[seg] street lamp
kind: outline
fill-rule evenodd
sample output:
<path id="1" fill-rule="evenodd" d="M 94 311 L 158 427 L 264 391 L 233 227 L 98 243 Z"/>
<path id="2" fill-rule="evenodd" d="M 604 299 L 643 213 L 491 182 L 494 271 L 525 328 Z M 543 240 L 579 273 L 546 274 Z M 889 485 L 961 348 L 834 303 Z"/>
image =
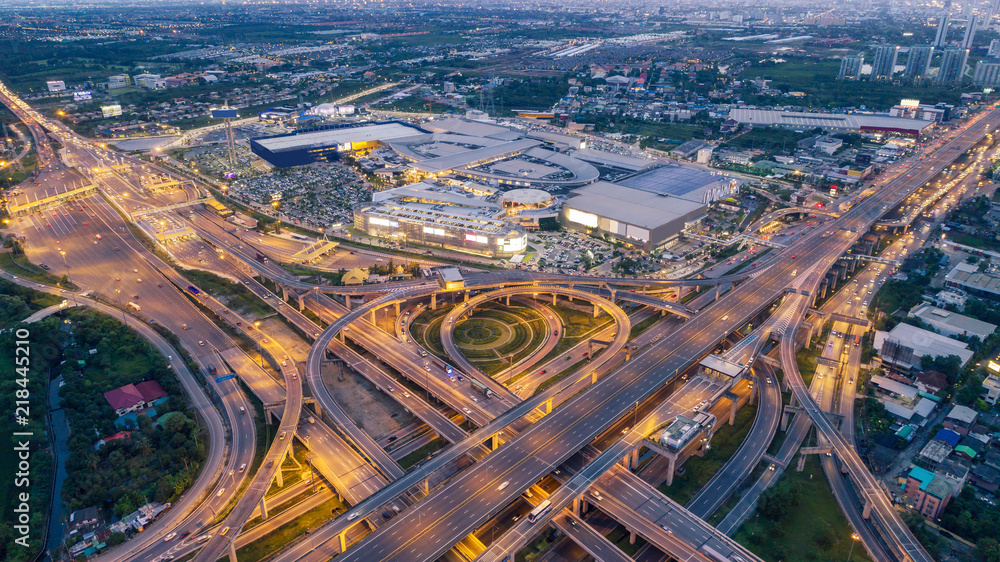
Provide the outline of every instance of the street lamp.
<path id="1" fill-rule="evenodd" d="M 858 534 L 854 533 L 853 532 L 851 536 L 852 540 L 851 549 L 850 548 L 849 555 L 846 561 L 850 562 L 853 551 L 853 549 L 855 545 L 861 538 Z"/>

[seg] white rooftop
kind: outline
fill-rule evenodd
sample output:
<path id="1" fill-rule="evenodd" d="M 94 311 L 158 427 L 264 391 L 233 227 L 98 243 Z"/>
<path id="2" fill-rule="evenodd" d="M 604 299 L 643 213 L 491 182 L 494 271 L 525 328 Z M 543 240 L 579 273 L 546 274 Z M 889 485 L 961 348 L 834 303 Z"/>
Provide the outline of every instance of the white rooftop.
<path id="1" fill-rule="evenodd" d="M 939 334 L 904 323 L 899 323 L 891 332 L 877 331 L 875 339 L 875 348 L 880 350 L 880 356 L 886 361 L 885 354 L 881 351 L 886 341 L 892 341 L 913 350 L 913 356 L 909 364 L 918 366 L 923 355 L 940 356 L 956 355 L 961 359 L 963 366 L 973 355 L 973 351 L 968 349 L 966 344 Z"/>
<path id="2" fill-rule="evenodd" d="M 418 129 L 399 123 L 383 123 L 379 124 L 316 131 L 299 134 L 278 137 L 255 139 L 258 144 L 273 152 L 277 152 L 296 149 L 311 146 L 328 146 L 377 141 L 383 141 L 415 135 L 420 133 Z"/>
<path id="3" fill-rule="evenodd" d="M 859 130 L 866 128 L 886 130 L 887 129 L 897 129 L 905 131 L 921 131 L 933 125 L 933 121 L 928 121 L 878 114 L 837 114 L 738 108 L 730 111 L 730 118 L 740 123 L 747 123 L 760 126 L 777 126 L 810 129 L 820 127 L 832 129 Z"/>

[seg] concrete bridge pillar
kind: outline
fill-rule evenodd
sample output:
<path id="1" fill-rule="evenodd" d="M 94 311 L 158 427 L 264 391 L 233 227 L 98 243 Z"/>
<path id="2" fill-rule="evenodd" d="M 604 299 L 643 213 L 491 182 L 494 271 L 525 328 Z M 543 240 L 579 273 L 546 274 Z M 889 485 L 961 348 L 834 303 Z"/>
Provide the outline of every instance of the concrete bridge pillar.
<path id="1" fill-rule="evenodd" d="M 574 515 L 580 517 L 582 513 L 581 502 L 580 498 L 574 498 L 572 501 L 572 510 Z"/>
<path id="2" fill-rule="evenodd" d="M 627 470 L 631 471 L 631 453 L 626 453 L 621 462 L 622 466 Z"/>
<path id="3" fill-rule="evenodd" d="M 431 303 L 430 307 L 432 311 L 436 309 L 436 293 L 435 293 L 431 295 Z"/>
<path id="4" fill-rule="evenodd" d="M 552 295 L 552 306 L 556 306 L 557 296 L 556 292 L 555 294 L 554 292 Z"/>
<path id="5" fill-rule="evenodd" d="M 716 301 L 720 298 L 721 292 L 721 285 L 716 285 L 715 292 L 715 296 L 714 300 L 716 300 Z"/>
<path id="6" fill-rule="evenodd" d="M 463 297 L 463 302 L 468 302 L 469 298 L 470 291 L 465 291 Z"/>
<path id="7" fill-rule="evenodd" d="M 666 483 L 668 486 L 672 485 L 673 479 L 675 474 L 676 466 L 676 455 L 670 455 L 666 457 L 668 462 L 668 467 Z"/>
<path id="8" fill-rule="evenodd" d="M 421 482 L 421 488 L 425 496 L 429 494 L 429 478 L 424 478 Z"/>
<path id="9" fill-rule="evenodd" d="M 395 313 L 396 316 L 398 317 L 400 314 L 400 304 L 401 303 L 398 302 L 394 303 Z"/>
<path id="10" fill-rule="evenodd" d="M 591 385 L 596 384 L 597 380 L 598 380 L 597 373 L 598 372 L 595 371 L 591 372 Z"/>
<path id="11" fill-rule="evenodd" d="M 629 543 L 634 546 L 636 539 L 637 533 L 634 531 L 630 530 L 629 533 L 630 533 L 629 538 Z"/>
<path id="12" fill-rule="evenodd" d="M 298 304 L 299 312 L 301 313 L 304 311 L 305 307 L 305 297 L 304 295 L 300 295 L 298 299 Z"/>
<path id="13" fill-rule="evenodd" d="M 229 541 L 228 549 L 229 553 L 229 558 L 230 562 L 238 562 L 238 559 L 236 553 L 235 543 L 235 539 Z M 238 531 L 234 531 L 234 534 L 238 534 Z"/>
<path id="14" fill-rule="evenodd" d="M 262 520 L 268 520 L 268 514 L 266 504 L 266 500 L 263 496 L 260 501 L 260 511 Z"/>
<path id="15" fill-rule="evenodd" d="M 600 308 L 597 304 L 593 304 L 593 318 L 597 318 L 600 312 Z"/>
<path id="16" fill-rule="evenodd" d="M 630 468 L 634 469 L 638 467 L 639 459 L 639 448 L 637 448 L 631 452 L 630 457 Z"/>
<path id="17" fill-rule="evenodd" d="M 376 325 L 376 320 L 375 309 L 371 309 L 370 314 L 370 322 L 374 325 Z"/>
<path id="18" fill-rule="evenodd" d="M 542 411 L 546 415 L 552 412 L 552 399 L 550 398 L 538 406 L 538 409 Z"/>
<path id="19" fill-rule="evenodd" d="M 862 514 L 864 519 L 869 519 L 871 514 L 871 502 L 867 500 L 865 500 Z"/>
<path id="20" fill-rule="evenodd" d="M 510 306 L 510 296 L 508 295 L 507 294 L 506 299 L 505 306 L 509 308 Z"/>
<path id="21" fill-rule="evenodd" d="M 781 431 L 787 431 L 787 426 L 790 416 L 790 412 L 786 411 L 782 413 L 781 423 L 780 427 Z"/>
<path id="22" fill-rule="evenodd" d="M 495 451 L 499 446 L 499 435 L 498 433 L 494 433 L 490 438 L 490 447 L 491 451 Z"/>
<path id="23" fill-rule="evenodd" d="M 346 293 L 345 298 L 345 306 L 348 311 L 350 311 L 352 307 L 352 302 L 351 295 Z"/>
<path id="24" fill-rule="evenodd" d="M 338 537 L 340 552 L 343 553 L 346 549 L 346 535 L 347 529 L 338 534 L 337 539 Z"/>
<path id="25" fill-rule="evenodd" d="M 567 295 L 568 300 L 571 304 L 573 301 L 573 296 L 571 295 Z"/>
<path id="26" fill-rule="evenodd" d="M 345 340 L 345 333 L 342 329 L 339 333 L 338 331 L 338 336 L 341 342 L 342 343 L 346 343 Z"/>
<path id="27" fill-rule="evenodd" d="M 287 302 L 288 300 L 288 290 L 286 286 L 282 285 L 281 287 L 282 291 L 283 300 Z"/>
<path id="28" fill-rule="evenodd" d="M 735 424 L 735 419 L 739 403 L 738 402 L 738 398 L 735 394 L 730 400 L 731 402 L 729 425 L 732 426 Z"/>
<path id="29" fill-rule="evenodd" d="M 627 363 L 630 359 L 632 347 L 627 345 L 626 345 L 625 350 L 625 360 Z"/>

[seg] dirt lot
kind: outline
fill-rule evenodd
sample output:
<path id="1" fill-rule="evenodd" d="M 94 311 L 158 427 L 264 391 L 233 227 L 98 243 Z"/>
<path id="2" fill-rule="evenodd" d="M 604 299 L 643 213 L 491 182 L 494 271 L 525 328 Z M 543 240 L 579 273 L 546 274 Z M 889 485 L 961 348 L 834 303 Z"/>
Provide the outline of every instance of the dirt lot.
<path id="1" fill-rule="evenodd" d="M 362 376 L 348 370 L 345 374 L 343 381 L 338 380 L 339 368 L 336 364 L 324 364 L 322 371 L 323 379 L 337 402 L 354 421 L 375 440 L 379 440 L 415 421 L 414 417 L 406 412 L 399 404 L 382 392 L 375 389 L 374 385 Z"/>
<path id="2" fill-rule="evenodd" d="M 264 333 L 272 337 L 285 348 L 291 358 L 296 361 L 305 361 L 309 353 L 310 345 L 305 340 L 289 327 L 277 316 L 272 316 L 262 321 L 260 328 Z"/>

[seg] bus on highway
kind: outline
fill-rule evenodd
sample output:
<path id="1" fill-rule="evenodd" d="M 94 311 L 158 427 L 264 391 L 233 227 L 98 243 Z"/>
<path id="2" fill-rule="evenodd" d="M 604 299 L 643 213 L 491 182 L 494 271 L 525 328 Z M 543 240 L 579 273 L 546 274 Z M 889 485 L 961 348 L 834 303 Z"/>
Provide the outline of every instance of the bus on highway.
<path id="1" fill-rule="evenodd" d="M 855 338 L 854 345 L 855 347 L 859 347 L 861 342 L 861 335 L 856 335 Z"/>
<path id="2" fill-rule="evenodd" d="M 195 295 L 199 295 L 201 291 L 192 285 L 187 286 L 187 290 L 191 293 Z"/>
<path id="3" fill-rule="evenodd" d="M 551 507 L 551 502 L 548 500 L 544 500 L 528 514 L 528 519 L 529 523 L 533 523 L 550 511 Z"/>

